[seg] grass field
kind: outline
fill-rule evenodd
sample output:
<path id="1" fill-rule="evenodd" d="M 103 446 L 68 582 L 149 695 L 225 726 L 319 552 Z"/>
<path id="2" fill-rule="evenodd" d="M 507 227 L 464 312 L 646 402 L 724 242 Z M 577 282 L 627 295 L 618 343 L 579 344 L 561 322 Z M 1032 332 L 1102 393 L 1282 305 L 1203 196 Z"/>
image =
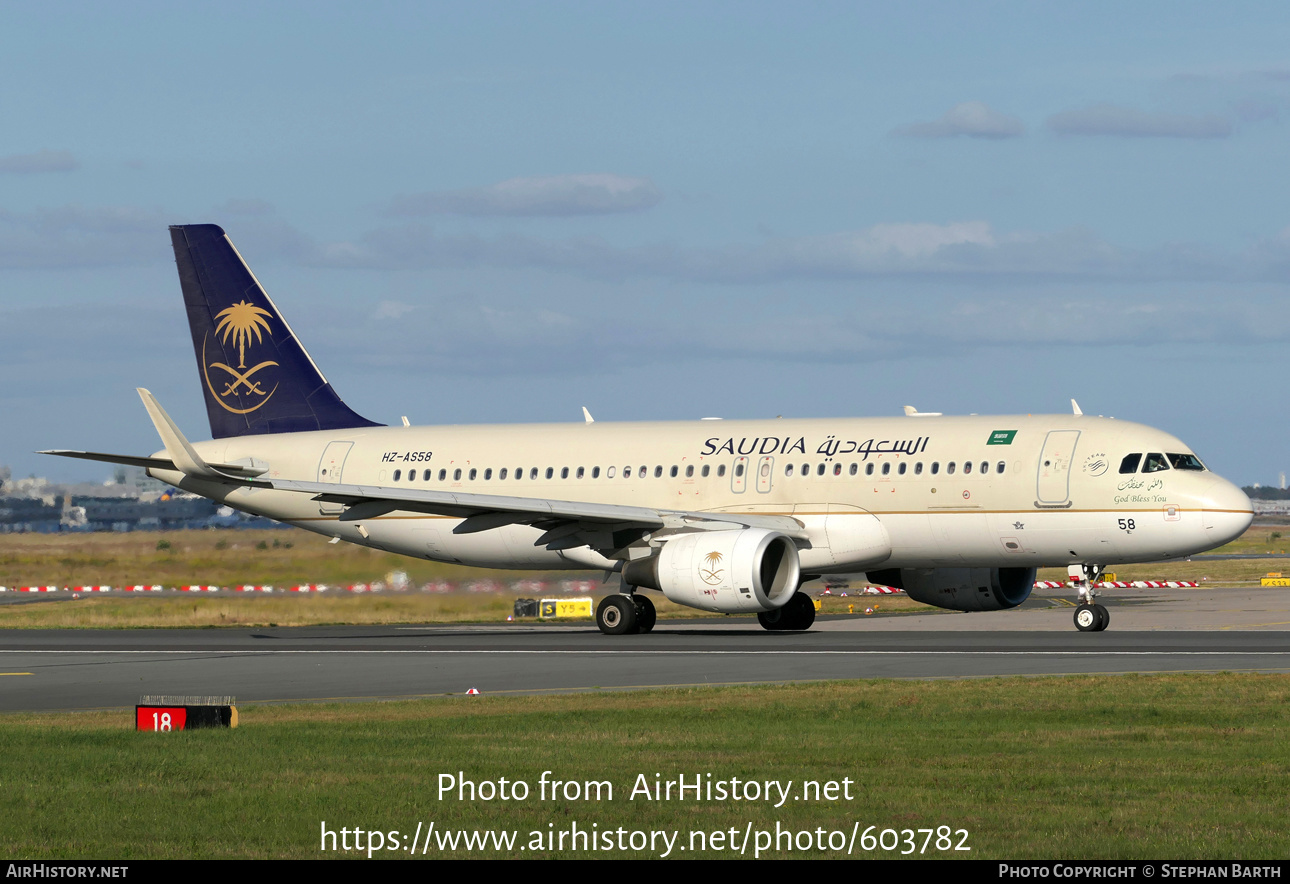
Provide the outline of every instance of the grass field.
<path id="1" fill-rule="evenodd" d="M 308 583 L 343 585 L 381 580 L 392 570 L 404 570 L 414 585 L 436 580 L 464 581 L 483 578 L 502 580 L 531 576 L 551 580 L 569 576 L 587 577 L 587 572 L 512 572 L 478 569 L 419 560 L 345 543 L 331 544 L 324 537 L 294 528 L 258 531 L 206 531 L 69 534 L 47 535 L 0 535 L 0 586 L 101 584 L 108 585 L 158 584 L 169 586 L 192 584 L 213 585 L 266 584 L 285 586 Z M 1178 562 L 1166 564 L 1123 566 L 1114 570 L 1130 579 L 1193 579 L 1196 575 L 1228 580 L 1255 580 L 1270 568 L 1264 561 L 1245 562 Z M 1240 538 L 1213 553 L 1283 553 L 1290 551 L 1290 525 L 1254 525 Z M 1063 570 L 1051 569 L 1051 575 L 1064 575 Z"/>
<path id="2" fill-rule="evenodd" d="M 587 577 L 587 572 L 499 572 L 422 561 L 347 544 L 328 544 L 325 538 L 295 529 L 237 532 L 194 531 L 165 533 L 59 535 L 7 535 L 0 540 L 0 585 L 159 584 L 170 586 L 193 584 L 213 585 L 326 583 L 340 586 L 381 580 L 389 571 L 404 570 L 414 586 L 438 579 L 462 583 L 479 579 L 508 581 L 520 577 L 537 577 L 553 584 L 568 576 Z M 417 592 L 352 595 L 341 590 L 323 594 L 158 597 L 152 594 L 118 594 L 49 603 L 0 606 L 0 626 L 15 628 L 100 628 L 268 626 L 450 622 L 501 622 L 513 611 L 513 594 L 471 593 L 431 594 Z M 1119 579 L 1181 579 L 1221 585 L 1255 584 L 1268 570 L 1290 570 L 1289 560 L 1204 561 L 1116 567 Z M 905 597 L 861 598 L 823 597 L 821 613 L 859 613 L 875 604 L 885 612 L 937 612 Z M 1278 553 L 1290 546 L 1282 536 L 1290 526 L 1255 525 L 1241 538 L 1215 553 Z M 671 603 L 651 592 L 661 618 L 713 616 Z M 1040 579 L 1064 580 L 1063 569 L 1044 569 Z M 597 596 L 615 590 L 616 580 L 592 593 Z M 824 584 L 816 582 L 805 588 L 818 595 Z"/>
<path id="3" fill-rule="evenodd" d="M 697 852 L 692 832 L 804 831 L 824 830 L 825 849 L 771 846 L 763 857 L 838 857 L 846 851 L 828 849 L 828 833 L 891 829 L 889 845 L 905 831 L 948 826 L 970 852 L 937 849 L 934 834 L 925 856 L 987 858 L 1283 858 L 1290 854 L 1290 812 L 1285 785 L 1290 771 L 1290 677 L 1222 674 L 912 682 L 865 682 L 560 696 L 455 698 L 374 704 L 257 707 L 244 710 L 237 730 L 158 734 L 133 732 L 129 712 L 0 716 L 0 854 L 26 858 L 321 857 L 322 828 L 380 830 L 387 846 L 394 830 L 406 848 L 419 822 L 440 832 L 493 829 L 519 833 L 512 848 L 441 850 L 433 840 L 426 857 L 479 855 L 528 857 L 657 856 L 664 844 L 626 852 L 531 847 L 533 835 L 573 829 L 680 832 L 672 857 L 731 857 L 731 849 Z M 794 782 L 781 808 L 771 800 L 653 801 L 628 796 L 643 773 L 647 784 L 684 777 Z M 479 781 L 524 780 L 532 792 L 525 801 L 439 799 L 441 773 Z M 562 781 L 609 781 L 613 798 L 538 797 L 543 771 Z M 836 800 L 801 800 L 802 780 L 837 783 Z M 867 856 L 898 856 L 905 843 L 892 850 L 873 849 Z M 406 856 L 406 851 L 378 850 L 374 856 Z"/>

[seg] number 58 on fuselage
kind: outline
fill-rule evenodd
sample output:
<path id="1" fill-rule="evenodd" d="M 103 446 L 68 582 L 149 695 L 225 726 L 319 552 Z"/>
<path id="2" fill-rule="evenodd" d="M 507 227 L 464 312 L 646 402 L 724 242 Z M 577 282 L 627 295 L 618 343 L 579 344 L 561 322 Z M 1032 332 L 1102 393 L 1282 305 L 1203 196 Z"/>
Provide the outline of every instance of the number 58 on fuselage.
<path id="1" fill-rule="evenodd" d="M 597 611 L 598 626 L 607 633 L 649 631 L 655 608 L 641 589 L 659 591 L 675 602 L 718 613 L 754 612 L 769 629 L 805 629 L 814 621 L 814 606 L 800 588 L 807 579 L 830 573 L 865 571 L 871 581 L 902 588 L 916 600 L 956 610 L 1001 610 L 1021 604 L 1031 592 L 1037 567 L 1068 566 L 1081 596 L 1075 622 L 1080 629 L 1104 629 L 1110 615 L 1092 599 L 1102 566 L 1182 557 L 1219 546 L 1241 535 L 1253 519 L 1251 503 L 1239 488 L 1209 471 L 1182 440 L 1141 424 L 1080 415 L 974 416 L 907 415 L 894 418 L 616 423 L 469 426 L 389 427 L 361 418 L 338 397 L 223 231 L 214 225 L 190 225 L 170 229 L 211 429 L 212 440 L 190 443 L 149 392 L 139 390 L 165 448 L 150 458 L 64 450 L 49 453 L 144 466 L 154 477 L 228 505 L 338 539 L 421 558 L 492 568 L 589 569 L 619 574 L 621 591 L 604 598 Z"/>

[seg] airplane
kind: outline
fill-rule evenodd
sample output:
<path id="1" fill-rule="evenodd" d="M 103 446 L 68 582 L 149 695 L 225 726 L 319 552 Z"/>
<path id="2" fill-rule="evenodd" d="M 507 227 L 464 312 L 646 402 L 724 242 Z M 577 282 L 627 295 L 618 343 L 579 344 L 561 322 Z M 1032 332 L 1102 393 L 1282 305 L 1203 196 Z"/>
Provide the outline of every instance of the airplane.
<path id="1" fill-rule="evenodd" d="M 1082 631 L 1103 631 L 1110 620 L 1094 586 L 1106 565 L 1176 559 L 1217 547 L 1240 536 L 1253 521 L 1252 503 L 1238 487 L 1212 473 L 1182 440 L 1145 425 L 1083 414 L 1073 399 L 1071 415 L 943 416 L 906 407 L 904 416 L 856 419 L 701 420 L 643 423 L 581 421 L 564 424 L 461 426 L 386 426 L 359 416 L 339 398 L 222 228 L 205 224 L 172 226 L 170 232 L 211 430 L 211 440 L 190 442 L 148 390 L 137 390 L 165 448 L 147 457 L 64 450 L 43 453 L 145 467 L 154 478 L 229 506 L 341 540 L 424 559 L 490 568 L 599 570 L 620 583 L 596 608 L 596 624 L 606 635 L 650 632 L 657 616 L 646 589 L 682 605 L 721 613 L 754 613 L 767 630 L 809 630 L 816 611 L 802 584 L 825 574 L 865 572 L 870 582 L 898 588 L 919 602 L 957 611 L 994 611 L 1017 607 L 1029 597 L 1039 567 L 1066 567 L 1076 591 L 1075 626 Z"/>

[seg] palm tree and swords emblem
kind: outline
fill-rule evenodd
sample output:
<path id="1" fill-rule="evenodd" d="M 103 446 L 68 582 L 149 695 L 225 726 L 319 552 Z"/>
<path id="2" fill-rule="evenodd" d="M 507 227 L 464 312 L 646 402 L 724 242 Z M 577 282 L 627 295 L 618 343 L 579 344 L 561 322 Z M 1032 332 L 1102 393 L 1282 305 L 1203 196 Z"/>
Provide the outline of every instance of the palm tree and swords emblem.
<path id="1" fill-rule="evenodd" d="M 263 361 L 247 369 L 245 355 L 247 347 L 263 342 L 263 333 L 271 330 L 266 317 L 273 315 L 269 311 L 243 300 L 218 313 L 215 317 L 218 321 L 214 333 L 220 337 L 220 343 L 227 346 L 231 337 L 233 346 L 237 347 L 239 366 L 235 368 L 223 362 L 205 362 L 205 340 L 203 344 L 203 362 L 207 367 L 205 379 L 212 394 L 222 407 L 231 412 L 243 414 L 253 411 L 264 405 L 277 389 L 277 385 L 271 390 L 265 391 L 253 377 L 263 369 L 279 365 L 276 361 L 269 360 Z M 263 400 L 253 406 L 243 409 L 232 407 L 224 402 L 224 398 L 236 393 L 244 386 L 247 394 L 263 396 Z M 223 391 L 217 391 L 209 376 L 209 369 L 218 369 L 227 373 L 229 377 L 222 380 L 225 385 Z"/>
<path id="2" fill-rule="evenodd" d="M 723 559 L 722 553 L 714 551 L 707 554 L 699 568 L 699 573 L 701 578 L 706 584 L 713 585 L 717 585 L 722 582 L 722 576 L 725 570 L 717 568 Z"/>

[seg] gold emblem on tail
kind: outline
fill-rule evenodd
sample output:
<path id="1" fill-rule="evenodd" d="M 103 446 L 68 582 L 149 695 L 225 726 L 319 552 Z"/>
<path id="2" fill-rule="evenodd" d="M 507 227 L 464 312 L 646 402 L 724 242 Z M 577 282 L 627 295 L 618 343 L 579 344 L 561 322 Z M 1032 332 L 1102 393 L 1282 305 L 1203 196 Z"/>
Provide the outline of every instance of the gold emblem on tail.
<path id="1" fill-rule="evenodd" d="M 206 362 L 206 340 L 203 341 L 202 354 L 203 376 L 212 395 L 222 408 L 235 414 L 247 414 L 261 407 L 273 396 L 278 384 L 266 392 L 253 377 L 266 368 L 277 366 L 275 361 L 262 361 L 250 368 L 246 369 L 245 356 L 247 348 L 263 342 L 263 332 L 271 331 L 266 317 L 271 316 L 270 312 L 244 300 L 220 312 L 216 317 L 219 321 L 214 332 L 216 336 L 221 336 L 220 343 L 227 346 L 231 338 L 238 350 L 239 364 L 237 369 L 223 362 Z M 235 407 L 225 402 L 225 397 L 234 396 L 244 386 L 246 396 L 257 395 L 265 398 L 248 408 Z M 224 385 L 223 391 L 218 391 L 209 374 L 210 369 L 219 369 L 229 376 L 220 380 Z"/>

